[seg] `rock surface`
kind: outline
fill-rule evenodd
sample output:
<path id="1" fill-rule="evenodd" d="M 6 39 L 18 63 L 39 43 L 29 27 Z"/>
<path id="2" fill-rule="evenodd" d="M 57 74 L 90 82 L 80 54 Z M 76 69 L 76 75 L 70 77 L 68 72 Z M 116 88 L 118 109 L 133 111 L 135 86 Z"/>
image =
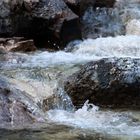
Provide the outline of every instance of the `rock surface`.
<path id="1" fill-rule="evenodd" d="M 116 0 L 101 0 L 103 1 L 99 0 L 64 0 L 65 2 L 71 10 L 75 13 L 79 15 L 83 15 L 86 10 L 90 7 L 96 8 L 97 7 L 103 7 L 112 8 L 114 5 Z"/>
<path id="2" fill-rule="evenodd" d="M 5 127 L 10 125 L 14 125 L 15 127 L 18 123 L 18 127 L 31 124 L 38 121 L 39 114 L 37 105 L 36 105 L 30 97 L 23 91 L 21 91 L 15 88 L 4 78 L 2 77 L 0 77 L 0 127 Z"/>
<path id="3" fill-rule="evenodd" d="M 95 62 L 91 62 L 86 65 L 78 72 L 69 77 L 67 81 L 65 83 L 65 90 L 71 98 L 74 105 L 78 108 L 80 107 L 88 100 L 92 103 L 104 107 L 120 108 L 121 107 L 131 108 L 135 107 L 136 108 L 140 108 L 140 101 L 139 103 L 140 97 L 140 59 L 124 58 L 107 58 Z"/>
<path id="4" fill-rule="evenodd" d="M 0 15 L 0 36 L 6 37 L 13 36 L 22 36 L 28 38 L 33 38 L 38 46 L 44 45 L 46 47 L 53 47 L 58 50 L 58 46 L 62 46 L 72 40 L 79 38 L 81 38 L 81 33 L 79 25 L 79 17 L 72 12 L 63 1 L 64 0 L 55 0 L 57 1 L 51 0 L 13 0 L 15 1 L 7 0 L 1 0 L 0 3 L 1 10 Z"/>
<path id="5" fill-rule="evenodd" d="M 0 48 L 1 52 L 0 50 L 1 53 L 12 52 L 31 52 L 37 50 L 36 46 L 34 45 L 34 41 L 32 40 L 25 40 L 24 38 L 20 37 L 15 37 L 11 38 L 0 38 Z"/>

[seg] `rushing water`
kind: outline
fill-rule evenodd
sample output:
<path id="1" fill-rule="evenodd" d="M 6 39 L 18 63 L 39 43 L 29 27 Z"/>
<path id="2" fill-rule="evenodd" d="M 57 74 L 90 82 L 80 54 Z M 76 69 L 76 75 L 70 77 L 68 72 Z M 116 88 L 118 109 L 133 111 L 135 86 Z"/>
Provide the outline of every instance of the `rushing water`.
<path id="1" fill-rule="evenodd" d="M 50 97 L 54 94 L 59 94 L 61 99 L 55 100 L 55 104 L 52 109 L 42 114 L 47 121 L 42 123 L 35 124 L 18 128 L 12 121 L 12 127 L 0 130 L 0 139 L 3 140 L 7 139 L 8 140 L 54 140 L 58 139 L 63 140 L 81 140 L 85 139 L 90 140 L 94 139 L 101 140 L 111 140 L 140 139 L 140 112 L 132 110 L 103 110 L 98 107 L 86 102 L 81 109 L 75 111 L 69 97 L 66 94 L 63 90 L 63 80 L 73 73 L 79 70 L 82 65 L 90 61 L 111 57 L 123 57 L 140 58 L 140 11 L 139 0 L 130 0 L 129 2 L 126 0 L 117 0 L 115 9 L 110 9 L 106 11 L 108 9 L 97 9 L 96 13 L 92 8 L 85 14 L 84 19 L 85 20 L 90 16 L 87 24 L 95 20 L 95 24 L 105 20 L 98 29 L 100 29 L 99 36 L 104 36 L 102 33 L 116 37 L 100 37 L 96 39 L 87 39 L 83 41 L 79 41 L 69 44 L 64 51 L 53 52 L 41 51 L 29 54 L 14 53 L 4 54 L 0 54 L 0 75 L 7 77 L 12 84 L 17 88 L 24 91 L 31 96 L 36 104 L 42 104 L 43 99 Z M 91 16 L 96 16 L 96 20 Z M 112 14 L 108 17 L 106 14 Z M 107 26 L 107 22 L 111 23 Z M 113 32 L 113 34 L 109 32 Z"/>
<path id="2" fill-rule="evenodd" d="M 30 54 L 23 54 L 17 53 L 5 55 L 3 57 L 1 68 L 1 74 L 9 78 L 12 83 L 19 89 L 24 90 L 33 97 L 36 103 L 40 102 L 44 99 L 52 95 L 56 89 L 60 86 L 59 82 L 79 69 L 81 65 L 89 61 L 109 57 L 123 57 L 140 58 L 140 37 L 135 35 L 126 35 L 124 36 L 110 37 L 104 38 L 92 39 L 88 39 L 78 44 L 73 46 L 71 49 L 67 48 L 66 51 L 50 52 L 37 52 Z M 45 126 L 40 127 L 45 124 L 40 124 L 40 126 L 37 130 L 32 126 L 24 130 L 15 130 L 13 131 L 9 130 L 4 132 L 7 133 L 1 136 L 2 139 L 9 139 L 11 136 L 14 139 L 19 139 L 20 135 L 22 135 L 27 139 L 65 139 L 65 137 L 68 139 L 100 139 L 136 139 L 140 137 L 140 111 L 122 110 L 103 110 L 93 105 L 90 105 L 86 102 L 81 109 L 74 112 L 71 104 L 69 99 L 64 95 L 63 90 L 58 90 L 60 95 L 65 96 L 60 100 L 56 101 L 56 105 L 54 109 L 49 111 L 44 114 L 46 117 L 47 121 Z M 63 130 L 57 130 L 61 126 Z M 55 124 L 51 127 L 50 129 L 50 124 Z"/>

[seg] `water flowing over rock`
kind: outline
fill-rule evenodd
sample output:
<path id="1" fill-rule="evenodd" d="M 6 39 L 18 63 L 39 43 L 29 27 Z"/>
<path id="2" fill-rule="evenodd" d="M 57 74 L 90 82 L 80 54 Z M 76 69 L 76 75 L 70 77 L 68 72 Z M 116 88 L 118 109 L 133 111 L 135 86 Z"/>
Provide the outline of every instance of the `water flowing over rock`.
<path id="1" fill-rule="evenodd" d="M 39 111 L 39 108 L 32 99 L 26 92 L 19 90 L 14 87 L 14 85 L 10 84 L 5 78 L 1 77 L 0 78 L 0 103 L 1 101 L 0 108 L 0 126 L 1 128 L 5 127 L 5 128 L 9 126 L 14 126 L 18 125 L 17 127 L 23 126 L 26 125 L 26 126 L 35 122 L 38 122 L 40 118 L 41 121 L 41 117 L 42 117 Z M 43 122 L 43 117 L 42 120 Z"/>
<path id="2" fill-rule="evenodd" d="M 63 46 L 70 41 L 79 38 L 81 38 L 81 33 L 79 25 L 79 20 L 78 16 L 73 13 L 66 5 L 62 0 L 56 0 L 55 2 L 52 0 L 28 0 L 30 1 L 24 0 L 20 0 L 10 1 L 2 0 L 0 3 L 1 10 L 0 15 L 0 36 L 23 36 L 27 38 L 33 38 L 38 46 L 45 45 L 43 46 L 49 47 L 49 46 L 55 49 L 58 49 L 58 46 Z M 75 32 L 70 32 L 73 31 Z"/>
<path id="3" fill-rule="evenodd" d="M 124 58 L 105 58 L 107 59 L 102 59 L 98 61 L 92 62 L 91 62 L 86 65 L 78 72 L 69 77 L 67 81 L 65 83 L 65 90 L 72 99 L 72 101 L 75 106 L 79 107 L 84 104 L 85 101 L 88 100 L 92 103 L 93 103 L 100 106 L 107 107 L 118 107 L 116 108 L 125 107 L 129 108 L 127 107 L 134 108 L 132 107 L 140 108 L 140 101 L 139 103 L 140 97 L 140 59 Z"/>

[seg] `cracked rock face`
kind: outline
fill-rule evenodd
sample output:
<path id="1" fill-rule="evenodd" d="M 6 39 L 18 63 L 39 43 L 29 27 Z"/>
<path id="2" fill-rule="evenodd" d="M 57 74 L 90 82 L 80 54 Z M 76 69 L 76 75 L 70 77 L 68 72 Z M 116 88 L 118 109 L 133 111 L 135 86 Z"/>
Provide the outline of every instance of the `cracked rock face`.
<path id="1" fill-rule="evenodd" d="M 65 83 L 65 90 L 72 99 L 73 104 L 78 108 L 82 106 L 86 100 L 89 100 L 90 102 L 103 107 L 122 108 L 122 107 L 131 108 L 140 108 L 140 101 L 139 103 L 140 97 L 140 59 L 126 58 L 107 58 L 95 62 L 91 62 L 83 66 L 83 68 L 78 72 L 69 77 L 67 81 Z"/>

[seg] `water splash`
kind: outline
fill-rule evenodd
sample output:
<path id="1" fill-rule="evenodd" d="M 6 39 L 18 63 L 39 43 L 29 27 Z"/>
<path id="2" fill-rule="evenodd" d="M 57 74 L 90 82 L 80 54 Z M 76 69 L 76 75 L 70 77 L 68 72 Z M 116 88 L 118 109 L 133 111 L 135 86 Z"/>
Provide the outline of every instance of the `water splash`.
<path id="1" fill-rule="evenodd" d="M 108 134 L 115 135 L 123 135 L 136 136 L 140 136 L 140 122 L 138 119 L 134 118 L 133 114 L 129 112 L 122 112 L 118 113 L 114 111 L 102 111 L 96 106 L 92 104 L 88 104 L 88 102 L 86 102 L 82 108 L 78 110 L 73 113 L 62 110 L 50 110 L 48 113 L 49 119 L 53 121 L 58 123 L 67 125 L 72 126 L 77 128 L 77 127 L 88 130 L 94 130 L 94 131 Z"/>

